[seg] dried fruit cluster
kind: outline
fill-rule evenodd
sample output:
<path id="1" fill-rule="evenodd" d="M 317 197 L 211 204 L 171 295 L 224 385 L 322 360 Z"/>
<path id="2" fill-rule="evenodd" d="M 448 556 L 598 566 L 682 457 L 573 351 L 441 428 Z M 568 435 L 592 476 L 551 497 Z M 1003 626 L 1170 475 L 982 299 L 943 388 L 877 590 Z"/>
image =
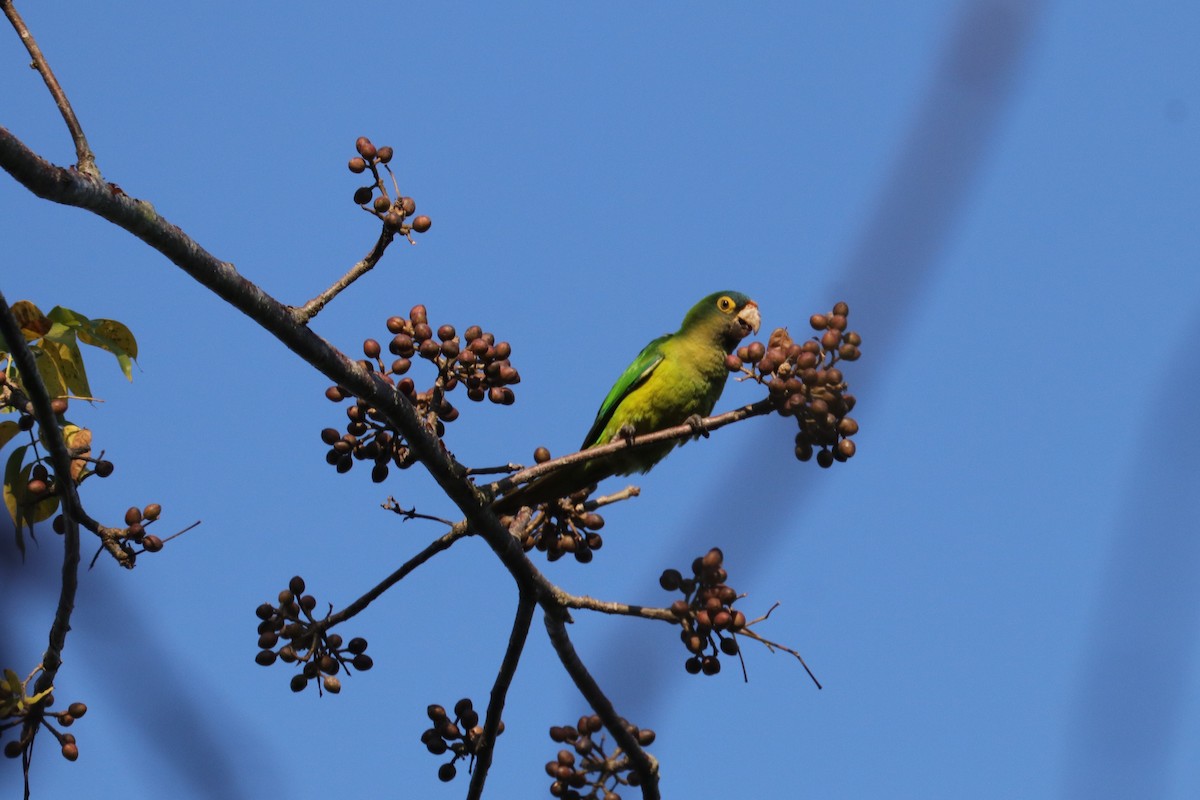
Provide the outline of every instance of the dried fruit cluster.
<path id="1" fill-rule="evenodd" d="M 23 682 L 16 673 L 9 669 L 4 670 L 0 678 L 0 732 L 16 727 L 21 726 L 19 738 L 6 742 L 3 751 L 6 757 L 15 758 L 31 750 L 35 735 L 39 725 L 49 730 L 59 743 L 63 757 L 70 761 L 75 761 L 79 754 L 75 736 L 58 730 L 49 720 L 54 720 L 62 727 L 69 727 L 86 714 L 87 706 L 81 702 L 71 703 L 65 711 L 49 711 L 54 704 L 52 688 L 29 696 L 30 685 L 42 671 L 40 664 Z"/>
<path id="2" fill-rule="evenodd" d="M 681 638 L 690 655 L 685 662 L 685 670 L 691 674 L 716 675 L 720 670 L 719 654 L 739 655 L 739 647 L 734 635 L 746 628 L 747 622 L 744 613 L 731 607 L 738 598 L 737 592 L 726 584 L 727 573 L 723 566 L 723 552 L 714 547 L 704 555 L 695 559 L 692 564 L 693 577 L 685 579 L 679 570 L 666 569 L 659 578 L 660 587 L 668 591 L 681 591 L 685 598 L 673 601 L 670 609 L 682 626 Z"/>
<path id="3" fill-rule="evenodd" d="M 424 233 L 432 226 L 429 216 L 416 216 L 410 223 L 406 221 L 415 213 L 416 204 L 412 197 L 401 196 L 393 173 L 388 165 L 395 154 L 391 146 L 376 147 L 365 135 L 356 140 L 355 145 L 358 155 L 349 160 L 348 167 L 352 173 L 361 174 L 369 170 L 374 179 L 373 183 L 357 188 L 354 194 L 354 202 L 378 217 L 389 230 L 408 236 L 410 232 Z M 391 175 L 395 197 L 390 195 L 379 171 L 380 165 Z"/>
<path id="4" fill-rule="evenodd" d="M 565 800 L 621 800 L 615 789 L 623 785 L 638 787 L 641 777 L 632 769 L 627 757 L 616 747 L 610 755 L 605 752 L 606 739 L 594 740 L 593 735 L 603 730 L 599 716 L 581 716 L 576 726 L 552 726 L 549 733 L 553 741 L 570 745 L 574 750 L 561 749 L 555 759 L 545 764 L 546 773 L 553 779 L 550 789 L 551 796 Z M 655 731 L 648 729 L 640 729 L 622 720 L 627 731 L 642 747 L 649 746 L 655 739 Z"/>
<path id="5" fill-rule="evenodd" d="M 340 634 L 327 632 L 326 627 L 311 615 L 317 601 L 312 595 L 305 594 L 305 582 L 299 575 L 289 581 L 289 587 L 278 594 L 278 607 L 266 602 L 257 607 L 256 614 L 260 621 L 258 627 L 260 652 L 254 657 L 257 664 L 270 667 L 276 660 L 301 664 L 301 672 L 291 678 L 290 687 L 295 692 L 303 691 L 311 680 L 323 675 L 317 691 L 340 692 L 341 682 L 336 676 L 340 669 L 366 671 L 374 665 L 371 657 L 365 653 L 367 640 L 358 636 L 344 645 Z M 278 647 L 281 638 L 287 642 Z"/>
<path id="6" fill-rule="evenodd" d="M 596 487 L 592 485 L 563 498 L 535 505 L 534 509 L 525 509 L 513 519 L 510 529 L 521 542 L 526 552 L 536 549 L 547 554 L 548 560 L 555 561 L 567 554 L 572 554 L 579 563 L 590 563 L 594 552 L 603 546 L 603 540 L 598 532 L 605 524 L 604 518 L 586 505 L 587 499 Z M 551 454 L 546 447 L 538 447 L 534 454 L 535 462 L 541 464 L 550 460 Z"/>
<path id="7" fill-rule="evenodd" d="M 860 356 L 861 335 L 847 330 L 848 304 L 839 301 L 830 314 L 813 314 L 809 324 L 819 334 L 801 343 L 794 342 L 785 328 L 773 330 L 766 346 L 756 341 L 741 347 L 727 358 L 727 367 L 766 385 L 771 399 L 779 414 L 796 418 L 799 428 L 795 441 L 795 456 L 802 461 L 809 461 L 816 452 L 817 464 L 827 468 L 837 461 L 844 462 L 855 454 L 856 446 L 852 438 L 858 431 L 858 423 L 847 415 L 855 407 L 855 397 L 848 393 L 842 370 L 835 365 L 842 361 L 856 361 Z"/>
<path id="8" fill-rule="evenodd" d="M 413 306 L 407 318 L 394 315 L 387 320 L 388 331 L 393 335 L 386 348 L 394 358 L 389 365 L 383 362 L 384 347 L 376 339 L 367 339 L 363 345 L 363 367 L 373 371 L 407 397 L 428 429 L 440 437 L 444 434 L 444 424 L 458 419 L 459 411 L 449 400 L 448 394 L 460 386 L 464 387 L 468 398 L 477 402 L 486 399 L 501 405 L 510 405 L 516 400 L 511 386 L 520 382 L 520 375 L 510 362 L 511 346 L 477 325 L 468 326 L 461 337 L 453 325 L 442 325 L 435 330 L 429 323 L 425 305 Z M 356 459 L 373 461 L 372 479 L 379 483 L 387 478 L 390 463 L 403 470 L 417 461 L 403 437 L 373 406 L 338 385 L 326 389 L 326 397 L 336 403 L 352 397 L 356 402 L 345 410 L 348 418 L 344 435 L 333 427 L 322 429 L 321 438 L 330 447 L 325 460 L 342 473 L 349 471 Z M 429 388 L 418 392 L 414 380 L 408 375 L 416 357 L 434 364 L 437 376 Z"/>
<path id="9" fill-rule="evenodd" d="M 421 740 L 431 754 L 438 755 L 452 752 L 452 759 L 438 768 L 438 778 L 445 783 L 451 780 L 458 774 L 454 763 L 462 758 L 474 759 L 482 743 L 484 729 L 470 699 L 464 697 L 453 706 L 455 716 L 452 720 L 443 706 L 435 704 L 428 705 L 427 714 L 433 725 L 422 733 Z M 504 733 L 504 724 L 501 720 L 498 727 L 498 735 Z"/>
<path id="10" fill-rule="evenodd" d="M 131 559 L 144 552 L 156 553 L 163 549 L 165 540 L 155 534 L 146 534 L 146 527 L 159 520 L 163 508 L 157 503 L 151 503 L 141 509 L 135 506 L 128 508 L 123 517 L 127 528 L 106 530 L 119 542 L 121 548 Z M 60 535 L 66 532 L 66 521 L 60 513 L 52 520 L 52 529 Z M 135 550 L 134 545 L 140 545 L 142 550 Z"/>

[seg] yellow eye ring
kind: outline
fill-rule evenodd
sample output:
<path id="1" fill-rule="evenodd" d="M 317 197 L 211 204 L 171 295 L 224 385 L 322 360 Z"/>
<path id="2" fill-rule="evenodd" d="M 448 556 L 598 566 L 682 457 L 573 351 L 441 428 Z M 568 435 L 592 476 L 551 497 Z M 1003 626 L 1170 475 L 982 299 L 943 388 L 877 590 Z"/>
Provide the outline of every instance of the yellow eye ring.
<path id="1" fill-rule="evenodd" d="M 732 298 L 728 296 L 721 296 L 717 301 L 717 306 L 719 310 L 725 313 L 729 313 L 734 309 L 736 305 Z"/>

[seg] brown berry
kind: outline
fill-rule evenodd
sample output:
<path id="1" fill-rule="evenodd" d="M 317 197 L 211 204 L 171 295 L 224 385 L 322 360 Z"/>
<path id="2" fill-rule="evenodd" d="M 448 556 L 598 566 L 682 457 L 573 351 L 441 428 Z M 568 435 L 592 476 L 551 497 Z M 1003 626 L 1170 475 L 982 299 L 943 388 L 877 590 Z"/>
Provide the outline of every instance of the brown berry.
<path id="1" fill-rule="evenodd" d="M 359 136 L 355 143 L 356 151 L 365 159 L 373 159 L 377 154 L 377 149 L 366 136 Z"/>
<path id="2" fill-rule="evenodd" d="M 380 214 L 384 214 L 390 210 L 392 205 L 390 198 L 381 194 L 380 196 L 376 197 L 373 203 L 373 207 L 376 212 Z"/>
<path id="3" fill-rule="evenodd" d="M 543 446 L 537 447 L 534 452 L 534 459 L 536 463 L 544 463 L 552 458 L 549 450 Z"/>
<path id="4" fill-rule="evenodd" d="M 99 478 L 105 478 L 111 475 L 114 470 L 114 464 L 110 461 L 104 460 L 100 460 L 95 463 L 94 472 Z"/>
<path id="5" fill-rule="evenodd" d="M 360 157 L 354 157 L 349 160 L 348 164 L 349 170 L 353 173 L 358 174 L 364 172 L 367 166 L 366 161 Z M 356 201 L 358 197 L 356 192 Z"/>
<path id="6" fill-rule="evenodd" d="M 412 223 L 412 230 L 419 233 L 423 233 L 429 230 L 431 226 L 431 220 L 429 216 L 422 215 L 415 218 Z"/>

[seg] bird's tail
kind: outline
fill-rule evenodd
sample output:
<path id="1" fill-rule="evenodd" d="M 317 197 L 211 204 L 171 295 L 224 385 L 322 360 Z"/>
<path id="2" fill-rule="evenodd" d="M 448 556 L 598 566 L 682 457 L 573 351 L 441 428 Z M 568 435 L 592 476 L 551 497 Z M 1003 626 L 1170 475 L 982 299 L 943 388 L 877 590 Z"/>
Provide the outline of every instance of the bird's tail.
<path id="1" fill-rule="evenodd" d="M 523 507 L 532 507 L 545 502 L 566 497 L 599 481 L 611 474 L 611 468 L 605 471 L 605 464 L 600 461 L 587 461 L 565 467 L 507 492 L 492 502 L 492 509 L 499 515 L 514 515 Z"/>

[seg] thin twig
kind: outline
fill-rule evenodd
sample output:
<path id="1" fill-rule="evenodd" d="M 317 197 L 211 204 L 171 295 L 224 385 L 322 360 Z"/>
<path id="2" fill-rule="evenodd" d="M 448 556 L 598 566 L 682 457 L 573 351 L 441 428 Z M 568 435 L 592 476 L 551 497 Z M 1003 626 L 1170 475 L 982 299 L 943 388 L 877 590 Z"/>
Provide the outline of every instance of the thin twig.
<path id="1" fill-rule="evenodd" d="M 559 590 L 555 598 L 563 607 L 581 610 L 588 610 L 606 614 L 632 616 L 646 619 L 655 620 L 678 624 L 680 620 L 667 608 L 656 608 L 624 603 L 616 601 L 605 601 L 596 599 L 589 596 L 575 596 Z"/>
<path id="2" fill-rule="evenodd" d="M 32 66 L 40 73 L 68 128 L 75 146 L 77 157 L 76 167 L 78 171 L 96 180 L 101 180 L 101 175 L 95 163 L 95 158 L 80 124 L 66 95 L 42 53 L 37 43 L 11 0 L 0 0 L 0 6 L 19 36 L 32 58 Z"/>
<path id="3" fill-rule="evenodd" d="M 635 497 L 640 496 L 640 488 L 634 485 L 630 485 L 624 489 L 614 493 L 585 501 L 583 505 L 584 509 L 588 511 L 592 511 L 598 508 Z"/>
<path id="4" fill-rule="evenodd" d="M 744 636 L 755 640 L 763 644 L 770 651 L 777 649 L 792 655 L 799 661 L 807 673 L 818 689 L 824 688 L 798 651 L 768 639 L 759 635 L 746 626 L 736 632 L 738 636 Z"/>
<path id="5" fill-rule="evenodd" d="M 64 550 L 59 599 L 49 634 L 47 648 L 42 658 L 43 671 L 35 683 L 35 694 L 52 688 L 58 670 L 62 663 L 62 655 L 70 625 L 78 583 L 78 570 L 80 559 L 80 543 L 78 517 L 81 507 L 71 475 L 71 460 L 47 390 L 37 370 L 35 358 L 28 347 L 23 333 L 4 295 L 0 291 L 0 333 L 8 344 L 10 355 L 20 374 L 23 387 L 28 395 L 54 470 L 64 513 Z M 23 736 L 34 736 L 42 716 L 40 706 L 26 718 Z"/>
<path id="6" fill-rule="evenodd" d="M 176 533 L 162 539 L 162 543 L 165 543 L 184 534 L 200 525 L 202 521 L 198 520 L 197 521 L 189 525 Z"/>
<path id="7" fill-rule="evenodd" d="M 468 790 L 467 800 L 477 800 L 481 797 L 490 766 L 509 687 L 515 674 L 529 632 L 534 611 L 536 607 L 536 596 L 532 591 L 521 590 L 512 630 L 506 651 L 491 692 L 485 720 L 484 731 Z"/>
<path id="8" fill-rule="evenodd" d="M 297 324 L 305 325 L 342 291 L 376 266 L 396 234 L 384 226 L 377 241 L 365 257 L 354 265 L 331 286 L 316 297 L 301 306 L 292 309 L 292 318 Z"/>
<path id="9" fill-rule="evenodd" d="M 415 506 L 410 509 L 405 509 L 396 501 L 394 497 L 390 496 L 380 505 L 384 510 L 388 510 L 402 517 L 402 521 L 408 521 L 414 519 L 420 519 L 437 522 L 453 527 L 455 523 L 449 520 L 435 516 L 417 512 Z"/>
<path id="10" fill-rule="evenodd" d="M 345 608 L 322 621 L 323 627 L 327 629 L 351 618 L 361 612 L 388 589 L 439 552 L 447 549 L 460 539 L 470 534 L 470 528 L 464 523 L 459 523 L 445 534 L 432 542 L 416 555 L 378 584 Z"/>
<path id="11" fill-rule="evenodd" d="M 481 467 L 465 468 L 464 473 L 465 476 L 490 474 L 513 473 L 522 469 L 521 465 L 512 462 L 502 465 L 487 467 Z"/>
<path id="12" fill-rule="evenodd" d="M 550 640 L 566 670 L 587 702 L 600 718 L 641 779 L 640 786 L 644 800 L 659 800 L 660 796 L 658 784 L 658 762 L 644 750 L 626 728 L 609 699 L 600 688 L 582 662 L 570 641 L 562 614 L 546 611 L 545 622 Z"/>

